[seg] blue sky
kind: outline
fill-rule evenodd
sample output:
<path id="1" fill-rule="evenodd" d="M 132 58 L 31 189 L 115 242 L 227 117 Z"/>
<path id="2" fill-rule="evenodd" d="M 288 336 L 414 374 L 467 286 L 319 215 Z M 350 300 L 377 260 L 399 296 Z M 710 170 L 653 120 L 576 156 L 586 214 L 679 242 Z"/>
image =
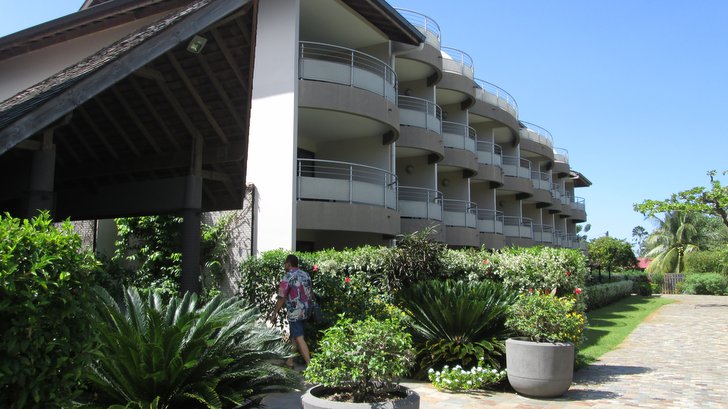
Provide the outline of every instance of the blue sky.
<path id="1" fill-rule="evenodd" d="M 442 33 L 443 45 L 463 50 L 473 58 L 477 77 L 502 87 L 517 99 L 520 119 L 547 128 L 554 137 L 555 146 L 569 150 L 571 166 L 593 181 L 592 187 L 577 190 L 577 196 L 585 197 L 590 228 L 589 239 L 609 233 L 613 237 L 631 240 L 631 229 L 639 224 L 651 231 L 654 225 L 632 210 L 632 205 L 647 198 L 664 199 L 674 192 L 708 183 L 707 170 L 727 170 L 728 130 L 725 122 L 728 118 L 728 2 L 719 0 L 689 2 L 670 0 L 614 0 L 608 1 L 534 0 L 487 1 L 483 0 L 390 0 L 390 4 L 424 13 L 439 23 Z M 76 11 L 82 0 L 30 0 L 22 1 L 0 0 L 0 36 Z"/>

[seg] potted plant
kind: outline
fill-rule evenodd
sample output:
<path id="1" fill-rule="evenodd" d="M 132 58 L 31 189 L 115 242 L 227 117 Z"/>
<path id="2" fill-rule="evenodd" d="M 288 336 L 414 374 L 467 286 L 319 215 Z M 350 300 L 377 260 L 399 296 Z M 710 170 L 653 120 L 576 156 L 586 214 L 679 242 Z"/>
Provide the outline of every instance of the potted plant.
<path id="1" fill-rule="evenodd" d="M 408 373 L 412 362 L 413 353 L 411 337 L 404 330 L 400 321 L 395 318 L 378 320 L 370 316 L 358 322 L 340 315 L 338 323 L 325 331 L 319 343 L 319 351 L 313 355 L 304 375 L 308 382 L 317 384 L 306 392 L 301 398 L 304 409 L 341 408 L 419 408 L 419 394 L 398 384 L 397 380 Z"/>
<path id="2" fill-rule="evenodd" d="M 572 382 L 575 350 L 575 346 L 581 341 L 586 323 L 586 318 L 583 312 L 576 310 L 577 301 L 573 296 L 559 297 L 555 295 L 555 291 L 544 293 L 538 291 L 534 293 L 521 294 L 512 308 L 505 325 L 519 337 L 509 338 L 506 342 L 506 360 L 507 376 L 510 384 L 517 392 L 527 396 L 545 398 L 560 396 L 568 390 Z"/>

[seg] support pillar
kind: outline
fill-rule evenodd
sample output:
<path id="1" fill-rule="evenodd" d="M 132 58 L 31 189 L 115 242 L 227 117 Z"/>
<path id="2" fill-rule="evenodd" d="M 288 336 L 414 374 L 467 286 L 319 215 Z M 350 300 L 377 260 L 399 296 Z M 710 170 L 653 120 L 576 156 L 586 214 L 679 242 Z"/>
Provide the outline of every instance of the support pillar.
<path id="1" fill-rule="evenodd" d="M 49 129 L 44 132 L 41 149 L 33 153 L 28 191 L 27 202 L 25 210 L 25 217 L 30 218 L 35 216 L 45 209 L 50 212 L 52 218 L 54 211 L 55 200 L 54 187 L 56 148 L 53 142 L 53 130 Z"/>
<path id="2" fill-rule="evenodd" d="M 201 290 L 200 263 L 201 225 L 202 191 L 202 162 L 203 140 L 201 135 L 196 135 L 194 142 L 193 156 L 191 160 L 190 175 L 187 177 L 183 209 L 181 275 L 181 293 L 194 292 L 199 294 Z"/>

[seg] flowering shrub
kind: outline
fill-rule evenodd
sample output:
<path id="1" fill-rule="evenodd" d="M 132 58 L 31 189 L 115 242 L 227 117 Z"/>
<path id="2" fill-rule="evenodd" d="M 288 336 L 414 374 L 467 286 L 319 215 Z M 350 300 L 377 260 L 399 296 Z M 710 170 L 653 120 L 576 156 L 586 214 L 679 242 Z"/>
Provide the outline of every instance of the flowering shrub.
<path id="1" fill-rule="evenodd" d="M 586 324 L 586 317 L 584 313 L 575 311 L 576 300 L 574 296 L 566 297 L 560 297 L 547 293 L 537 291 L 532 294 L 521 294 L 511 308 L 509 317 L 506 321 L 506 326 L 515 332 L 517 336 L 525 337 L 534 342 L 571 342 L 576 346 L 581 342 Z"/>
<path id="2" fill-rule="evenodd" d="M 446 364 L 440 372 L 430 368 L 428 372 L 428 378 L 438 390 L 465 391 L 480 389 L 499 383 L 505 379 L 506 375 L 506 370 L 499 371 L 493 368 L 485 366 L 482 360 L 477 365 L 469 370 L 464 369 L 459 365 L 449 368 Z"/>
<path id="3" fill-rule="evenodd" d="M 584 288 L 587 274 L 587 260 L 579 250 L 544 247 L 534 247 L 532 248 L 505 248 L 493 253 L 489 264 L 494 264 L 494 273 L 502 279 L 505 286 L 522 293 L 530 291 L 550 291 L 557 288 L 557 295 L 562 295 L 575 293 L 577 288 Z"/>

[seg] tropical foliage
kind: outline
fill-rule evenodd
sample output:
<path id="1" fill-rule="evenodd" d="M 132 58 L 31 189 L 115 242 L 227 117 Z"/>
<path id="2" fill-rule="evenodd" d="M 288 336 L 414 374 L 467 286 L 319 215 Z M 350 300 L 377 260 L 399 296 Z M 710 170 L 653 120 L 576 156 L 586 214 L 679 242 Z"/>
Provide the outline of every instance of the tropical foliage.
<path id="1" fill-rule="evenodd" d="M 596 265 L 600 271 L 605 270 L 610 274 L 614 271 L 621 271 L 635 268 L 637 264 L 637 260 L 633 252 L 632 247 L 628 242 L 614 238 L 615 237 L 604 236 L 591 241 L 588 246 L 588 254 L 592 265 Z"/>
<path id="2" fill-rule="evenodd" d="M 432 280 L 423 282 L 401 291 L 397 296 L 398 303 L 409 317 L 408 322 L 414 334 L 418 347 L 418 361 L 422 371 L 432 367 L 441 368 L 445 365 L 473 366 L 483 359 L 488 365 L 500 367 L 498 358 L 504 353 L 504 341 L 507 336 L 503 326 L 509 306 L 515 299 L 515 293 L 492 281 L 474 282 Z"/>
<path id="3" fill-rule="evenodd" d="M 586 326 L 586 317 L 584 313 L 575 310 L 576 304 L 575 297 L 558 297 L 553 294 L 536 291 L 532 294 L 521 294 L 515 304 L 512 305 L 506 324 L 516 335 L 525 337 L 534 342 L 570 342 L 577 346 L 582 340 L 584 330 Z"/>
<path id="4" fill-rule="evenodd" d="M 702 273 L 700 274 L 688 274 L 680 285 L 682 292 L 688 294 L 711 295 L 728 295 L 728 276 L 715 273 Z"/>
<path id="5" fill-rule="evenodd" d="M 446 248 L 445 244 L 429 239 L 433 231 L 431 227 L 418 232 L 404 236 L 390 252 L 389 257 L 389 267 L 386 271 L 386 281 L 388 289 L 392 292 L 405 288 L 416 282 L 437 278 L 442 269 L 442 255 Z"/>
<path id="6" fill-rule="evenodd" d="M 313 356 L 304 374 L 307 381 L 331 387 L 345 387 L 350 390 L 354 402 L 373 402 L 378 391 L 391 390 L 397 380 L 407 374 L 412 364 L 413 357 L 411 336 L 404 330 L 400 321 L 394 318 L 381 320 L 371 317 L 358 321 L 341 316 L 337 323 L 325 331 L 317 352 Z"/>
<path id="7" fill-rule="evenodd" d="M 11 408 L 70 406 L 70 401 L 80 393 L 84 368 L 90 360 L 97 343 L 89 315 L 93 309 L 92 299 L 87 290 L 94 282 L 97 263 L 91 254 L 81 251 L 81 241 L 68 222 L 57 228 L 53 227 L 48 212 L 29 220 L 23 220 L 0 214 L 0 407 Z"/>
<path id="8" fill-rule="evenodd" d="M 697 217 L 697 213 L 667 212 L 663 219 L 658 219 L 659 225 L 648 238 L 646 243 L 647 249 L 646 257 L 653 258 L 652 264 L 645 270 L 649 273 L 679 273 L 684 271 L 684 257 L 685 253 L 697 251 L 699 247 L 695 244 L 699 237 L 699 232 L 693 223 Z"/>
<path id="9" fill-rule="evenodd" d="M 123 309 L 104 291 L 100 291 L 98 334 L 102 344 L 87 377 L 92 391 L 90 398 L 92 406 L 120 405 L 124 407 L 154 408 L 217 408 L 250 407 L 256 406 L 264 393 L 286 390 L 295 384 L 295 379 L 289 371 L 272 363 L 290 356 L 289 346 L 281 341 L 280 333 L 257 322 L 260 316 L 256 310 L 245 305 L 242 301 L 217 296 L 201 307 L 196 295 L 187 293 L 181 298 L 173 295 L 165 305 L 160 293 L 152 292 L 144 299 L 134 288 L 125 291 Z"/>
<path id="10" fill-rule="evenodd" d="M 460 391 L 467 391 L 484 388 L 502 382 L 506 377 L 506 371 L 493 368 L 486 365 L 480 360 L 477 366 L 473 366 L 469 371 L 458 365 L 452 368 L 446 365 L 440 372 L 433 369 L 428 370 L 428 378 L 435 388 L 439 390 Z"/>

